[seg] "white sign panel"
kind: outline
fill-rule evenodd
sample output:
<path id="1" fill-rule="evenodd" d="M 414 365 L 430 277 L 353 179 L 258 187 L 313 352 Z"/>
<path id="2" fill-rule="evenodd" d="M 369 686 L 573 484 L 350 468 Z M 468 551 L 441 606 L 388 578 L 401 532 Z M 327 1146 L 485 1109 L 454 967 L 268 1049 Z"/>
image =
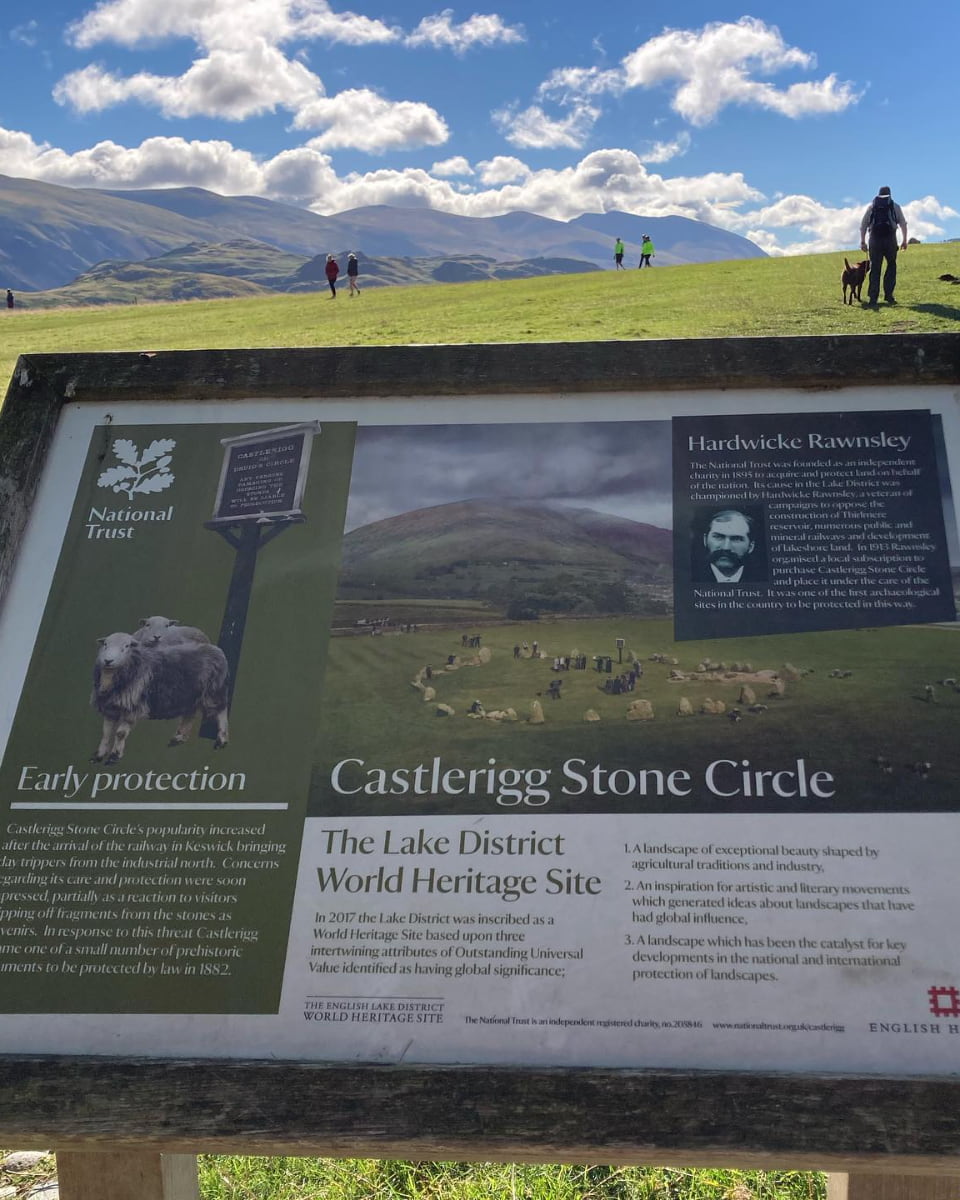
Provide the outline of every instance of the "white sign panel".
<path id="1" fill-rule="evenodd" d="M 949 388 L 850 389 L 827 396 L 781 390 L 651 395 L 245 402 L 211 406 L 124 404 L 66 409 L 0 628 L 3 661 L 0 874 L 0 1046 L 5 1051 L 415 1062 L 954 1073 L 960 1062 L 960 979 L 951 911 L 958 838 L 960 655 L 953 582 L 960 565 L 953 488 L 960 434 Z M 296 425 L 302 432 L 283 480 L 296 494 L 261 542 L 223 507 L 222 444 L 246 446 Z"/>

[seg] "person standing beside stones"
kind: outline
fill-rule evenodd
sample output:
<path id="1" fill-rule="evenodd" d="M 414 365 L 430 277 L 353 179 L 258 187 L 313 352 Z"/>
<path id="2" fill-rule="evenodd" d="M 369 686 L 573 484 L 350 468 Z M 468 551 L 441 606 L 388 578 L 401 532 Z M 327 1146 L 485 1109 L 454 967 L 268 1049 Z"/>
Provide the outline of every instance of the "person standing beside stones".
<path id="1" fill-rule="evenodd" d="M 9 309 L 13 309 L 15 305 L 15 301 L 13 291 L 7 288 L 6 295 L 6 307 Z"/>

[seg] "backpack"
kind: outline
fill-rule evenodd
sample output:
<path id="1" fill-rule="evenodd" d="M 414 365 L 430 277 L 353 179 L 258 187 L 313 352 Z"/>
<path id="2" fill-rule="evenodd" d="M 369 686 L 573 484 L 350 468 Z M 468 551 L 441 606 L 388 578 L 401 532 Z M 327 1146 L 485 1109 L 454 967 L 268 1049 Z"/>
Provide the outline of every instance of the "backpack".
<path id="1" fill-rule="evenodd" d="M 882 233 L 892 232 L 897 226 L 892 198 L 889 194 L 876 197 L 873 203 L 869 227 L 871 231 Z"/>

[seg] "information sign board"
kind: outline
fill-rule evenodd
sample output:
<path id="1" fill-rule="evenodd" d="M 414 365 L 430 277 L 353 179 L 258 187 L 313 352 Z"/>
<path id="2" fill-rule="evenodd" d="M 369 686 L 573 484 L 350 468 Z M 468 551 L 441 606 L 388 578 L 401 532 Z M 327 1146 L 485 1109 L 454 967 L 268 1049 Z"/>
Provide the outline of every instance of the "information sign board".
<path id="1" fill-rule="evenodd" d="M 960 980 L 951 913 L 960 814 L 960 645 L 954 595 L 960 560 L 954 481 L 960 477 L 960 421 L 949 371 L 810 394 L 808 376 L 671 390 L 610 377 L 588 388 L 519 393 L 506 378 L 486 393 L 418 392 L 436 364 L 425 359 L 394 395 L 374 380 L 344 396 L 260 395 L 239 385 L 221 404 L 190 405 L 156 387 L 108 400 L 109 385 L 63 406 L 0 620 L 0 654 L 7 665 L 1 709 L 0 1048 L 9 1053 L 579 1069 L 863 1073 L 893 1078 L 954 1075 L 960 1065 Z M 248 523 L 283 522 L 284 536 L 259 542 L 246 570 L 242 653 L 224 642 L 243 544 L 216 533 Z"/>

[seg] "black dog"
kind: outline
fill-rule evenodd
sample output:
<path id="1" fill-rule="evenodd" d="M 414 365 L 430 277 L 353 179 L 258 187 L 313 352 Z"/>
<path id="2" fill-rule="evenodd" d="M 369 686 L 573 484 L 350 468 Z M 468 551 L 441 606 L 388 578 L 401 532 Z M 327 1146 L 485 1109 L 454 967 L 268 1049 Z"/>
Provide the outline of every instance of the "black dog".
<path id="1" fill-rule="evenodd" d="M 862 286 L 869 268 L 869 260 L 863 260 L 853 265 L 844 257 L 845 268 L 841 275 L 841 280 L 844 304 L 853 304 L 855 300 L 860 302 Z M 849 287 L 849 300 L 846 294 Z"/>

